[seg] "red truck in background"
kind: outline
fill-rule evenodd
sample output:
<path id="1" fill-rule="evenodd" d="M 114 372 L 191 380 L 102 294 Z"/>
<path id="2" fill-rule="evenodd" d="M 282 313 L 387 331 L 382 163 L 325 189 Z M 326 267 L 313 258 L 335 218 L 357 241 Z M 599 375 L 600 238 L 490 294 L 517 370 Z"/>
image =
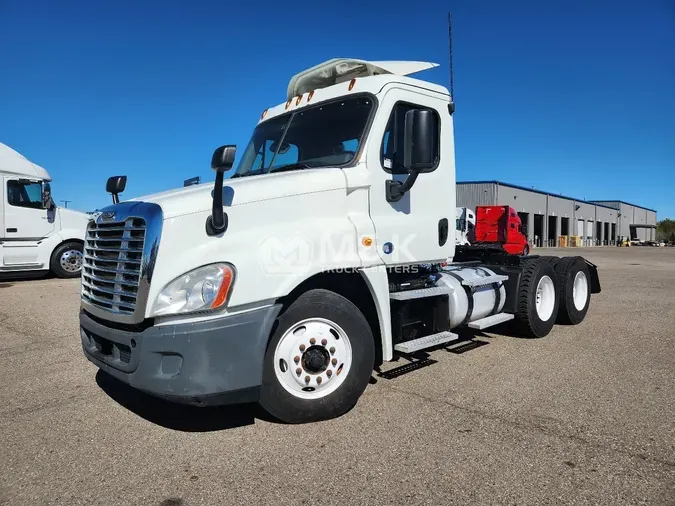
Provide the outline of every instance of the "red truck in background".
<path id="1" fill-rule="evenodd" d="M 477 206 L 476 211 L 476 222 L 468 242 L 473 246 L 482 245 L 499 245 L 508 253 L 514 255 L 528 255 L 531 250 L 526 236 L 522 231 L 522 223 L 520 217 L 514 209 L 508 206 Z"/>

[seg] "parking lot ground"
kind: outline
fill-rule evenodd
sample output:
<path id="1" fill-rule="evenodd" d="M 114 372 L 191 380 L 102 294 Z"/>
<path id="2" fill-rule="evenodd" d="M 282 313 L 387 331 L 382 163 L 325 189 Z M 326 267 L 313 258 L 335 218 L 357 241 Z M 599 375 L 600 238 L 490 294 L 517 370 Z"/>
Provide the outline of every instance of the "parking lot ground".
<path id="1" fill-rule="evenodd" d="M 549 336 L 533 341 L 486 331 L 460 346 L 430 352 L 427 366 L 403 375 L 373 375 L 373 382 L 355 408 L 338 420 L 291 427 L 271 422 L 249 405 L 203 410 L 167 404 L 134 392 L 100 374 L 82 355 L 78 327 L 79 280 L 0 281 L 0 505 L 132 505 L 167 506 L 283 504 L 608 504 L 675 504 L 675 248 L 634 247 L 545 250 L 545 254 L 581 254 L 599 266 L 603 292 L 593 297 L 587 319 L 579 326 L 557 326 Z M 383 368 L 390 371 L 406 363 L 402 359 Z"/>

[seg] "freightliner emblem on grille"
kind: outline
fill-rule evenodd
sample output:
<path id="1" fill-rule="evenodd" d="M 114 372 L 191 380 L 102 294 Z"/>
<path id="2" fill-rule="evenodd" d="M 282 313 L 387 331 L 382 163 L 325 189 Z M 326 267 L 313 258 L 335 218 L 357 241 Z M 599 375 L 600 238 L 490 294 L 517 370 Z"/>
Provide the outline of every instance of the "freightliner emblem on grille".
<path id="1" fill-rule="evenodd" d="M 100 218 L 103 221 L 108 221 L 114 219 L 115 215 L 115 212 L 113 211 L 107 211 L 109 212 L 105 212 L 101 213 Z"/>

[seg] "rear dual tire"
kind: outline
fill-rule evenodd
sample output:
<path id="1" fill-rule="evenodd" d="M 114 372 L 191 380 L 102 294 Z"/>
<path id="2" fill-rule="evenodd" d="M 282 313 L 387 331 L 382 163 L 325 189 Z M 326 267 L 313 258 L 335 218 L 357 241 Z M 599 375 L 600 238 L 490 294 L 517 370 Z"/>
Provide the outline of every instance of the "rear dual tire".
<path id="1" fill-rule="evenodd" d="M 557 323 L 569 325 L 577 325 L 583 321 L 589 309 L 591 292 L 590 288 L 590 273 L 587 265 L 584 259 L 578 256 L 561 258 L 555 267 L 559 292 L 560 306 L 557 319 Z"/>
<path id="2" fill-rule="evenodd" d="M 559 298 L 557 286 L 557 277 L 553 265 L 544 258 L 531 258 L 523 261 L 523 270 L 520 280 L 515 320 L 520 336 L 534 338 L 540 338 L 549 334 L 555 324 L 559 307 Z"/>

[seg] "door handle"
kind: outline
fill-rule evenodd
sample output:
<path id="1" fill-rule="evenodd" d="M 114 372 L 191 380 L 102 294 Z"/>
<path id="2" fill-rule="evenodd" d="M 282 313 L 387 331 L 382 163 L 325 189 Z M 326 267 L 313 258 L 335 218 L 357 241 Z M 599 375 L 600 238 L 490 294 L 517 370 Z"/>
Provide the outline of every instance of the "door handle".
<path id="1" fill-rule="evenodd" d="M 449 226 L 447 218 L 442 218 L 438 224 L 438 239 L 440 247 L 444 246 L 448 238 Z"/>
<path id="2" fill-rule="evenodd" d="M 18 232 L 17 228 L 8 228 L 7 227 L 6 232 L 10 233 L 14 233 Z"/>

